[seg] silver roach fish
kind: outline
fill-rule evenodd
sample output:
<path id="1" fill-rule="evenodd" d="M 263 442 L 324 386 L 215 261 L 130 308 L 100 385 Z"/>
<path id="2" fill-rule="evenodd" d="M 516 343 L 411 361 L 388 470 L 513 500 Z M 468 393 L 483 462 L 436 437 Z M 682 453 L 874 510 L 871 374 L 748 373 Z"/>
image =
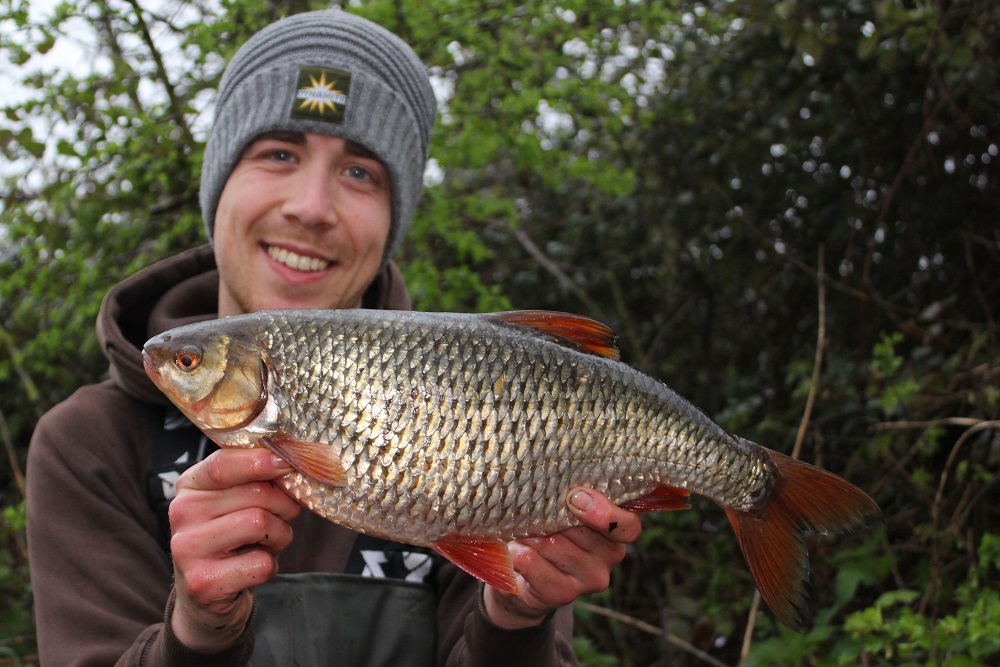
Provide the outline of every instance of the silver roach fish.
<path id="1" fill-rule="evenodd" d="M 799 629 L 806 609 L 808 566 L 804 533 L 840 532 L 878 519 L 881 511 L 866 494 L 839 477 L 730 434 L 666 386 L 619 361 L 612 330 L 597 321 L 564 313 L 525 311 L 479 315 L 358 310 L 263 311 L 181 327 L 151 338 L 142 351 L 147 374 L 186 416 L 222 447 L 266 447 L 287 460 L 296 471 L 278 481 L 302 505 L 340 525 L 400 542 L 429 546 L 470 574 L 508 593 L 518 592 L 506 541 L 556 533 L 579 523 L 565 505 L 568 491 L 579 484 L 600 491 L 622 507 L 639 512 L 685 509 L 691 492 L 711 499 L 726 511 L 761 595 L 782 623 Z"/>

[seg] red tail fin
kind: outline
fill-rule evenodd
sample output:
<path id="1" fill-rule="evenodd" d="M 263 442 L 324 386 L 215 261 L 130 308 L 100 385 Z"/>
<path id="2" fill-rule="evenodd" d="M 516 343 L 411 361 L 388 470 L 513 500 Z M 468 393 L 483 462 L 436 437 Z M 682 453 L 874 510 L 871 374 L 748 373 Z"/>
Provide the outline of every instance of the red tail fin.
<path id="1" fill-rule="evenodd" d="M 798 632 L 802 629 L 803 615 L 807 612 L 808 556 L 804 536 L 807 531 L 824 533 L 845 531 L 857 528 L 880 517 L 881 513 L 874 501 L 858 488 L 832 473 L 769 450 L 769 454 L 783 475 L 766 505 L 755 511 L 726 510 L 758 590 L 779 621 Z"/>

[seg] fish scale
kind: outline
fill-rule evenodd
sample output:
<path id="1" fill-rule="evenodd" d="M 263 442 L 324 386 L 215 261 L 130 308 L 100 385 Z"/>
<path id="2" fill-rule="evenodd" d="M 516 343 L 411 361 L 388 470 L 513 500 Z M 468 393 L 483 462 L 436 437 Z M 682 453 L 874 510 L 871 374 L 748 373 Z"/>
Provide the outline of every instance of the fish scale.
<path id="1" fill-rule="evenodd" d="M 303 335 L 272 319 L 272 347 L 264 350 L 283 371 L 291 400 L 279 426 L 291 431 L 298 422 L 316 426 L 304 435 L 319 442 L 338 441 L 341 423 L 353 424 L 340 455 L 347 470 L 358 469 L 357 479 L 384 479 L 385 483 L 363 483 L 355 492 L 335 493 L 301 475 L 288 481 L 289 490 L 308 508 L 350 525 L 364 515 L 356 529 L 377 533 L 396 528 L 397 519 L 359 510 L 370 492 L 385 494 L 393 509 L 442 517 L 435 525 L 441 536 L 455 532 L 476 535 L 499 531 L 502 540 L 538 533 L 538 526 L 525 527 L 521 515 L 552 515 L 540 530 L 558 530 L 578 523 L 563 506 L 551 512 L 571 487 L 582 483 L 610 493 L 613 501 L 622 502 L 650 491 L 650 482 L 631 473 L 635 466 L 614 446 L 590 453 L 595 465 L 582 466 L 571 474 L 552 474 L 552 464 L 579 447 L 585 426 L 595 444 L 609 441 L 592 416 L 602 414 L 604 424 L 625 423 L 624 431 L 638 434 L 651 448 L 668 439 L 678 443 L 672 474 L 660 475 L 672 484 L 724 501 L 731 481 L 746 489 L 747 481 L 717 474 L 704 478 L 707 484 L 693 485 L 681 475 L 700 468 L 692 443 L 698 441 L 666 423 L 665 436 L 649 435 L 648 415 L 657 413 L 648 396 L 616 414 L 607 394 L 623 394 L 628 373 L 612 373 L 604 383 L 592 383 L 596 365 L 608 365 L 608 360 L 581 355 L 569 366 L 569 374 L 542 374 L 542 368 L 557 367 L 550 358 L 549 343 L 527 335 L 500 339 L 468 326 L 456 327 L 451 337 L 415 326 L 345 332 L 345 336 L 331 336 L 320 327 L 312 327 Z M 407 471 L 431 465 L 431 455 L 439 472 L 449 469 L 461 458 L 474 462 L 467 477 L 518 489 L 518 494 L 486 494 L 477 501 L 442 482 L 443 474 L 414 475 Z M 440 417 L 432 431 L 407 387 L 443 387 L 447 381 L 462 403 L 450 421 Z M 362 387 L 361 395 L 351 408 L 344 401 L 344 415 L 331 412 L 326 422 L 316 422 L 311 407 L 319 398 L 338 394 L 347 387 Z M 377 435 L 382 424 L 396 424 L 397 437 L 445 446 L 437 451 L 414 448 L 398 459 Z M 561 396 L 560 412 L 572 427 L 561 433 L 546 429 L 538 403 L 528 397 Z M 530 346 L 542 346 L 542 362 L 525 367 L 530 371 L 510 374 L 510 382 L 497 381 L 498 370 L 531 354 Z M 538 460 L 550 464 L 524 468 L 517 478 L 498 479 L 501 470 L 511 471 L 511 460 L 525 460 L 528 454 L 517 446 L 530 442 Z M 455 431 L 475 434 L 473 454 L 447 447 Z M 370 453 L 379 452 L 376 472 L 356 464 L 364 460 L 362 443 L 378 443 Z M 493 437 L 499 404 L 511 436 L 502 440 Z M 628 476 L 611 486 L 597 461 Z M 426 524 L 403 538 L 426 541 Z M 468 507 L 467 511 L 449 518 L 440 511 L 450 507 Z M 418 356 L 404 354 L 406 349 L 426 349 L 431 353 Z M 651 456 L 631 451 L 631 459 L 654 460 Z M 453 363 L 465 358 L 464 370 L 457 373 Z M 317 362 L 342 358 L 337 366 Z M 395 384 L 402 390 L 378 392 Z M 736 463 L 735 470 L 755 469 Z M 324 341 L 303 346 L 297 341 Z M 480 504 L 495 510 L 483 513 Z"/>
<path id="2" fill-rule="evenodd" d="M 634 512 L 683 509 L 689 492 L 706 496 L 725 509 L 761 593 L 783 623 L 800 628 L 805 602 L 805 530 L 824 532 L 851 529 L 878 517 L 878 507 L 864 493 L 838 477 L 728 433 L 662 383 L 618 361 L 612 333 L 603 325 L 579 316 L 533 311 L 482 315 L 314 310 L 263 312 L 177 328 L 147 342 L 143 357 L 150 377 L 192 421 L 223 447 L 267 446 L 290 462 L 296 471 L 276 481 L 302 504 L 324 517 L 356 530 L 403 542 L 430 545 L 465 570 L 507 593 L 519 592 L 505 541 L 537 535 L 549 535 L 580 524 L 565 502 L 573 487 L 591 487 Z"/>

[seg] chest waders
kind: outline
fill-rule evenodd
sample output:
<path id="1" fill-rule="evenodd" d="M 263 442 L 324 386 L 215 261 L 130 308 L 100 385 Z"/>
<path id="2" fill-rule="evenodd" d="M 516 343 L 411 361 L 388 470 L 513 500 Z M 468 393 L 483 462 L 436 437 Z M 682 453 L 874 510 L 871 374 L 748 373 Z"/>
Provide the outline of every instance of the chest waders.
<path id="1" fill-rule="evenodd" d="M 252 667 L 318 666 L 357 667 L 432 667 L 435 663 L 436 627 L 436 602 L 434 589 L 427 584 L 332 573 L 283 574 L 254 590 L 257 607 Z"/>
<path id="2" fill-rule="evenodd" d="M 430 667 L 435 664 L 437 595 L 432 583 L 442 559 L 435 554 L 414 552 L 419 549 L 361 535 L 358 539 L 347 565 L 349 574 L 327 573 L 280 574 L 273 580 L 254 589 L 257 611 L 254 627 L 255 645 L 251 663 L 254 667 L 331 667 Z M 158 518 L 161 545 L 169 552 L 168 506 L 174 496 L 176 479 L 187 469 L 218 448 L 177 411 L 169 411 L 152 431 L 152 467 L 147 479 L 148 500 Z"/>

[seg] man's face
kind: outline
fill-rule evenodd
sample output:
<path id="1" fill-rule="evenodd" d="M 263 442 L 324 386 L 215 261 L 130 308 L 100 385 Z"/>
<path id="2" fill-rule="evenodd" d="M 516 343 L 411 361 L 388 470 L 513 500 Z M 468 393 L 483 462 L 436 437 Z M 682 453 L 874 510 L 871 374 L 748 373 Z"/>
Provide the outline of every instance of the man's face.
<path id="1" fill-rule="evenodd" d="M 391 185 L 387 168 L 366 150 L 346 140 L 324 135 L 285 132 L 263 135 L 250 144 L 231 173 L 220 196 L 215 218 L 214 247 L 220 274 L 219 317 L 276 308 L 359 308 L 363 294 L 375 277 L 382 262 L 391 222 Z"/>

